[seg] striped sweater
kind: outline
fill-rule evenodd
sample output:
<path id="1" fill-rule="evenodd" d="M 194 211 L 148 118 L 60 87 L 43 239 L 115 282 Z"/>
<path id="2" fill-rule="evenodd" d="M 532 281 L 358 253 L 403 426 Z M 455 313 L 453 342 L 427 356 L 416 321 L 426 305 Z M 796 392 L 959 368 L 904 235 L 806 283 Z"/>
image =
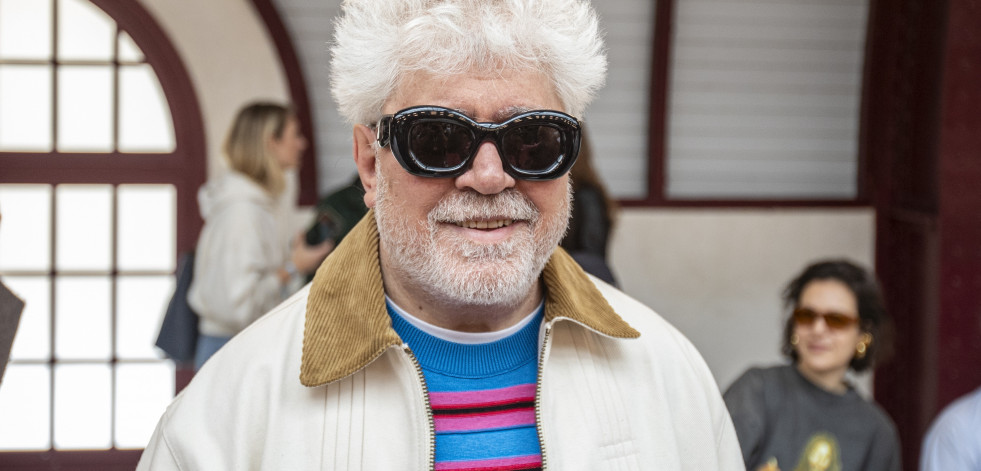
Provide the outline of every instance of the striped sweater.
<path id="1" fill-rule="evenodd" d="M 543 310 L 537 310 L 519 330 L 501 339 L 487 343 L 466 344 L 445 339 L 421 329 L 406 319 L 407 315 L 389 302 L 388 307 L 394 329 L 412 350 L 419 362 L 428 388 L 436 434 L 436 471 L 541 470 L 541 455 L 535 420 L 535 396 L 537 373 L 537 345 Z"/>

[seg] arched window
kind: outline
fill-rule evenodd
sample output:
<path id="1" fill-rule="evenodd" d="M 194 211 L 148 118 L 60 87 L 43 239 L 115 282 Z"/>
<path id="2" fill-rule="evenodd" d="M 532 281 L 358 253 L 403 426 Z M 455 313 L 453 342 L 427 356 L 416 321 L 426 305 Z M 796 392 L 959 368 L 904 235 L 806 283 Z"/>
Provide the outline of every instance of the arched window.
<path id="1" fill-rule="evenodd" d="M 143 447 L 174 390 L 175 366 L 153 349 L 153 342 L 167 298 L 172 292 L 176 255 L 191 248 L 200 226 L 194 193 L 205 179 L 204 132 L 200 112 L 186 70 L 165 35 L 139 3 L 102 0 L 0 0 L 0 213 L 0 277 L 27 302 L 0 391 L 0 452 L 20 451 L 113 450 Z"/>

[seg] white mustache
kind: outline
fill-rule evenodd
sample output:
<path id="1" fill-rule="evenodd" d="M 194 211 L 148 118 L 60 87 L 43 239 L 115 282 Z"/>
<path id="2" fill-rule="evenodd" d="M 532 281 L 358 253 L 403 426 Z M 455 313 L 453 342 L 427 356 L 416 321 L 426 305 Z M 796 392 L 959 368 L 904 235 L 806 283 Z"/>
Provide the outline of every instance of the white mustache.
<path id="1" fill-rule="evenodd" d="M 503 220 L 507 219 L 527 221 L 532 224 L 536 223 L 540 216 L 540 212 L 528 197 L 513 189 L 508 189 L 502 192 L 492 195 L 485 195 L 472 191 L 456 193 L 444 198 L 428 213 L 427 218 L 430 224 L 449 222 L 455 223 L 472 220 Z"/>

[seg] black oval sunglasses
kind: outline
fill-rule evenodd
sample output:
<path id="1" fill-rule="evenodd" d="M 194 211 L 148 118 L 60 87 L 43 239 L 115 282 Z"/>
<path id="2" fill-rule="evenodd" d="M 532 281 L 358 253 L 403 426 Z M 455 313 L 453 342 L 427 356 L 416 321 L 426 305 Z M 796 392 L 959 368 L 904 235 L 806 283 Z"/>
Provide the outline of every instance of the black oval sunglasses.
<path id="1" fill-rule="evenodd" d="M 525 112 L 500 123 L 487 123 L 477 122 L 455 110 L 434 106 L 419 106 L 404 109 L 394 114 L 383 116 L 377 124 L 376 139 L 381 147 L 391 146 L 392 153 L 406 171 L 415 176 L 445 178 L 460 176 L 469 169 L 481 144 L 488 140 L 494 143 L 501 158 L 504 170 L 514 178 L 524 180 L 551 180 L 562 176 L 571 169 L 578 155 L 581 137 L 581 122 L 577 119 L 559 111 L 539 110 Z"/>

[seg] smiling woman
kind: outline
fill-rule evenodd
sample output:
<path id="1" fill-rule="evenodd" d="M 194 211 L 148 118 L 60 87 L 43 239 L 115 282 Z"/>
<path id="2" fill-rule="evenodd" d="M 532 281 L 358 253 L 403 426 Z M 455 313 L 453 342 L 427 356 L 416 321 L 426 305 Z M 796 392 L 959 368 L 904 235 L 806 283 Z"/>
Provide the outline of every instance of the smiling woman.
<path id="1" fill-rule="evenodd" d="M 792 365 L 750 369 L 727 390 L 724 396 L 737 432 L 747 469 L 752 471 L 785 469 L 899 471 L 900 465 L 898 437 L 893 423 L 878 406 L 861 398 L 845 378 L 848 370 L 862 371 L 870 368 L 886 349 L 889 326 L 878 285 L 872 274 L 848 261 L 834 260 L 815 263 L 790 282 L 784 292 L 785 304 L 793 310 L 786 322 L 783 352 L 793 361 Z"/>

